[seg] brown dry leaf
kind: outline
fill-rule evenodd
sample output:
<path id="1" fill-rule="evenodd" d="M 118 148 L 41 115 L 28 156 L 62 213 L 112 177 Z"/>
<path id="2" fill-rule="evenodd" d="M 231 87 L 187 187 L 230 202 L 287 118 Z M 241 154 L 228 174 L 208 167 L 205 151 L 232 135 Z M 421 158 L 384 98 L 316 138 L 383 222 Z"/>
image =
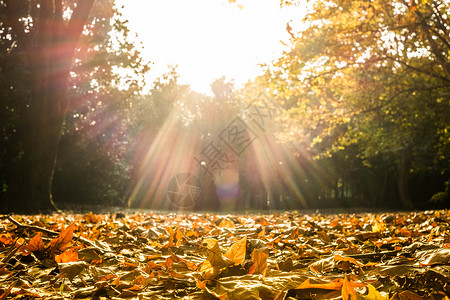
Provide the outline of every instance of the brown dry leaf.
<path id="1" fill-rule="evenodd" d="M 328 258 L 322 259 L 315 262 L 309 265 L 309 268 L 313 271 L 319 273 L 323 273 L 328 271 L 334 268 L 335 266 L 335 261 L 334 257 L 330 257 Z"/>
<path id="2" fill-rule="evenodd" d="M 42 240 L 42 232 L 38 232 L 28 243 L 27 245 L 21 248 L 21 253 L 25 254 L 26 255 L 34 252 L 41 251 L 44 249 L 44 244 Z"/>
<path id="3" fill-rule="evenodd" d="M 9 296 L 11 292 L 13 287 L 15 286 L 16 282 L 13 282 L 9 287 L 8 289 L 4 290 L 3 294 L 1 295 L 0 296 L 0 300 L 5 300 Z"/>
<path id="4" fill-rule="evenodd" d="M 83 219 L 90 223 L 91 223 L 95 224 L 100 222 L 102 219 L 100 215 L 94 214 L 91 212 L 89 212 L 89 213 L 83 216 Z"/>
<path id="5" fill-rule="evenodd" d="M 420 300 L 424 299 L 420 296 L 410 291 L 404 291 L 399 293 L 398 293 L 394 295 L 391 299 L 400 300 Z"/>
<path id="6" fill-rule="evenodd" d="M 62 263 L 58 264 L 60 271 L 67 276 L 70 281 L 74 281 L 72 280 L 83 271 L 88 265 L 86 262 L 82 261 L 76 261 L 78 262 L 74 262 Z"/>
<path id="7" fill-rule="evenodd" d="M 442 264 L 445 265 L 450 264 L 450 248 L 440 248 L 442 249 L 438 249 L 429 251 L 425 251 L 421 252 L 418 254 L 419 258 L 419 262 L 421 266 L 425 266 L 438 265 Z"/>
<path id="8" fill-rule="evenodd" d="M 236 265 L 243 264 L 244 260 L 245 262 L 246 250 L 247 241 L 247 237 L 246 234 L 243 238 L 235 242 L 225 254 L 224 256 L 229 259 Z"/>
<path id="9" fill-rule="evenodd" d="M 260 249 L 256 249 L 252 252 L 251 257 L 252 262 L 253 260 L 254 266 L 253 264 L 254 268 L 253 274 L 261 274 L 264 276 L 266 275 L 267 265 L 267 259 L 269 255 L 269 250 L 266 248 L 262 248 Z"/>
<path id="10" fill-rule="evenodd" d="M 80 247 L 81 246 L 76 246 L 78 247 L 73 247 L 65 251 L 59 255 L 57 255 L 55 256 L 55 260 L 57 263 L 61 263 L 74 262 L 78 261 L 78 251 Z"/>
<path id="11" fill-rule="evenodd" d="M 26 224 L 34 224 L 24 235 L 8 222 L 0 223 L 2 233 L 0 260 L 9 262 L 0 265 L 0 296 L 9 299 L 21 297 L 63 298 L 124 297 L 136 297 L 151 298 L 153 294 L 165 299 L 183 298 L 187 295 L 195 295 L 200 299 L 310 299 L 314 300 L 336 298 L 348 299 L 385 300 L 385 294 L 395 288 L 394 300 L 420 300 L 422 295 L 437 295 L 448 292 L 449 236 L 450 211 L 385 214 L 381 217 L 372 214 L 306 215 L 290 212 L 276 214 L 221 217 L 211 214 L 137 214 L 119 218 L 112 215 L 75 215 L 67 214 L 35 218 L 31 216 L 17 217 Z M 71 223 L 83 225 L 72 225 L 61 231 L 58 237 L 47 243 L 42 240 L 47 230 L 55 230 Z M 4 296 L 15 279 L 23 273 L 28 276 Z M 234 221 L 235 229 L 225 230 L 226 223 L 220 224 L 224 219 Z M 385 224 L 386 229 L 373 232 L 376 222 Z M 66 280 L 63 285 L 58 286 L 64 276 L 74 281 Z M 71 238 L 74 234 L 92 241 Z M 55 264 L 59 262 L 59 275 Z M 356 271 L 359 275 L 348 275 Z M 23 255 L 35 252 L 33 256 Z"/>
<path id="12" fill-rule="evenodd" d="M 331 238 L 329 236 L 326 231 L 323 230 L 323 231 L 317 233 L 320 240 L 321 240 L 325 243 L 329 243 L 331 242 Z"/>

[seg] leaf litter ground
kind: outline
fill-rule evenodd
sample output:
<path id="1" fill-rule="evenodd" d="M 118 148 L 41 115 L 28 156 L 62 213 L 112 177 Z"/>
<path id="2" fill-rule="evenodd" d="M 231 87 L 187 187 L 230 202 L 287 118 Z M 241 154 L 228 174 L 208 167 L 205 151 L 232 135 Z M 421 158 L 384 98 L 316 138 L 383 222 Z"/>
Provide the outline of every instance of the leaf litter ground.
<path id="1" fill-rule="evenodd" d="M 305 214 L 294 212 L 267 214 L 224 215 L 195 213 L 77 214 L 64 214 L 28 216 L 18 215 L 0 216 L 0 299 L 240 299 L 365 299 L 369 300 L 448 299 L 450 292 L 450 241 L 449 228 L 450 210 L 421 212 L 338 214 Z"/>

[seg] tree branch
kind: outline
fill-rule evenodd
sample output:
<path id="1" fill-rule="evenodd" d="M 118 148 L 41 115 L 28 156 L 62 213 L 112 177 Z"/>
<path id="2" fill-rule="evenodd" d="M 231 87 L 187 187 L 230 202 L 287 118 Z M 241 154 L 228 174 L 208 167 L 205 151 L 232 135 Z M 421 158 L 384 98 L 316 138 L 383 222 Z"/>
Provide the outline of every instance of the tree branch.
<path id="1" fill-rule="evenodd" d="M 438 89 L 443 88 L 447 88 L 447 85 L 442 85 L 438 86 L 435 86 L 419 88 L 416 87 L 402 90 L 393 95 L 388 99 L 381 104 L 374 107 L 363 110 L 357 113 L 367 113 L 378 110 L 381 108 L 385 107 L 386 105 L 390 103 L 402 94 L 407 93 L 410 95 L 414 92 L 419 91 L 429 91 Z"/>
<path id="2" fill-rule="evenodd" d="M 24 225 L 19 222 L 12 217 L 12 216 L 8 215 L 6 218 L 12 223 L 18 227 L 18 228 L 25 229 L 42 232 L 52 236 L 56 236 L 60 234 L 59 233 L 39 226 L 28 225 Z M 103 253 L 106 250 L 99 247 L 93 242 L 81 236 L 78 236 L 74 233 L 73 235 L 75 239 L 78 239 L 83 242 L 95 248 Z M 5 218 L 4 216 L 1 218 Z"/>
<path id="3" fill-rule="evenodd" d="M 426 20 L 422 14 L 422 13 L 417 10 L 416 9 L 415 14 L 420 20 L 420 23 L 424 31 L 427 40 L 431 48 L 432 52 L 441 66 L 446 76 L 446 77 L 450 79 L 450 64 L 449 64 L 447 59 L 443 56 L 441 51 L 436 43 L 433 39 L 431 32 L 434 30 L 427 24 Z"/>
<path id="4" fill-rule="evenodd" d="M 438 79 L 448 82 L 450 82 L 450 79 L 435 74 L 412 66 L 403 61 L 402 61 L 391 56 L 386 55 L 385 58 L 396 62 L 410 69 L 419 73 L 425 74 Z"/>

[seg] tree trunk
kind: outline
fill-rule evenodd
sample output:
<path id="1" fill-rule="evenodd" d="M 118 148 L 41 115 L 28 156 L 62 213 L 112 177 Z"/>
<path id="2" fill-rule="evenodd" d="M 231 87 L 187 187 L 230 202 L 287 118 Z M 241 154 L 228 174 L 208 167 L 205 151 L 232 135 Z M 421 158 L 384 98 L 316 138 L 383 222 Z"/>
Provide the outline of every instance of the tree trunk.
<path id="1" fill-rule="evenodd" d="M 36 41 L 33 45 L 29 41 L 31 34 L 25 35 L 21 24 L 17 22 L 19 17 L 15 8 L 14 0 L 6 0 L 9 24 L 16 35 L 20 47 L 27 57 L 29 71 L 32 75 L 30 90 L 31 94 L 31 101 L 26 112 L 20 116 L 22 145 L 22 154 L 15 163 L 8 179 L 7 190 L 2 208 L 11 211 L 25 213 L 34 213 L 56 209 L 52 197 L 52 185 L 54 169 L 65 116 L 68 108 L 67 92 L 70 69 L 77 43 L 95 0 L 80 0 L 69 21 L 66 25 L 62 17 L 62 0 L 41 0 L 39 16 L 35 16 L 36 25 L 32 35 Z"/>
<path id="2" fill-rule="evenodd" d="M 403 209 L 413 209 L 413 205 L 410 197 L 409 182 L 409 177 L 412 160 L 412 154 L 410 148 L 406 148 L 401 155 L 399 168 L 398 179 L 398 190 L 401 204 Z"/>

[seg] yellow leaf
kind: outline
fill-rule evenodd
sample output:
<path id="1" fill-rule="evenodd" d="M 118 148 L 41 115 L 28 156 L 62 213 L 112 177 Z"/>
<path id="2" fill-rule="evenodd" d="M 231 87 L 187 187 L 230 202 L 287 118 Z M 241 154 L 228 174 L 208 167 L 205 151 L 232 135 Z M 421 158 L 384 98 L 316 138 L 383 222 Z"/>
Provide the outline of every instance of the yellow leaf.
<path id="1" fill-rule="evenodd" d="M 365 297 L 366 300 L 386 300 L 386 297 L 382 296 L 378 290 L 373 286 L 370 284 L 368 284 L 368 293 Z"/>
<path id="2" fill-rule="evenodd" d="M 245 261 L 246 249 L 247 240 L 247 236 L 244 236 L 244 237 L 233 244 L 230 248 L 225 254 L 224 256 L 229 259 L 236 265 L 241 264 Z"/>
<path id="3" fill-rule="evenodd" d="M 202 272 L 205 279 L 209 279 L 213 278 L 219 274 L 221 269 L 227 266 L 227 264 L 223 258 L 218 242 L 212 238 L 208 238 L 203 241 L 203 245 L 207 251 L 207 257 L 206 261 L 204 261 L 200 267 L 200 272 Z"/>
<path id="4" fill-rule="evenodd" d="M 384 222 L 375 222 L 372 226 L 372 231 L 375 232 L 383 232 L 386 228 L 386 226 Z"/>
<path id="5" fill-rule="evenodd" d="M 251 259 L 253 261 L 255 269 L 253 273 L 256 274 L 261 274 L 264 276 L 266 275 L 267 265 L 267 259 L 269 255 L 269 251 L 266 247 L 261 249 L 256 249 L 252 252 Z"/>

